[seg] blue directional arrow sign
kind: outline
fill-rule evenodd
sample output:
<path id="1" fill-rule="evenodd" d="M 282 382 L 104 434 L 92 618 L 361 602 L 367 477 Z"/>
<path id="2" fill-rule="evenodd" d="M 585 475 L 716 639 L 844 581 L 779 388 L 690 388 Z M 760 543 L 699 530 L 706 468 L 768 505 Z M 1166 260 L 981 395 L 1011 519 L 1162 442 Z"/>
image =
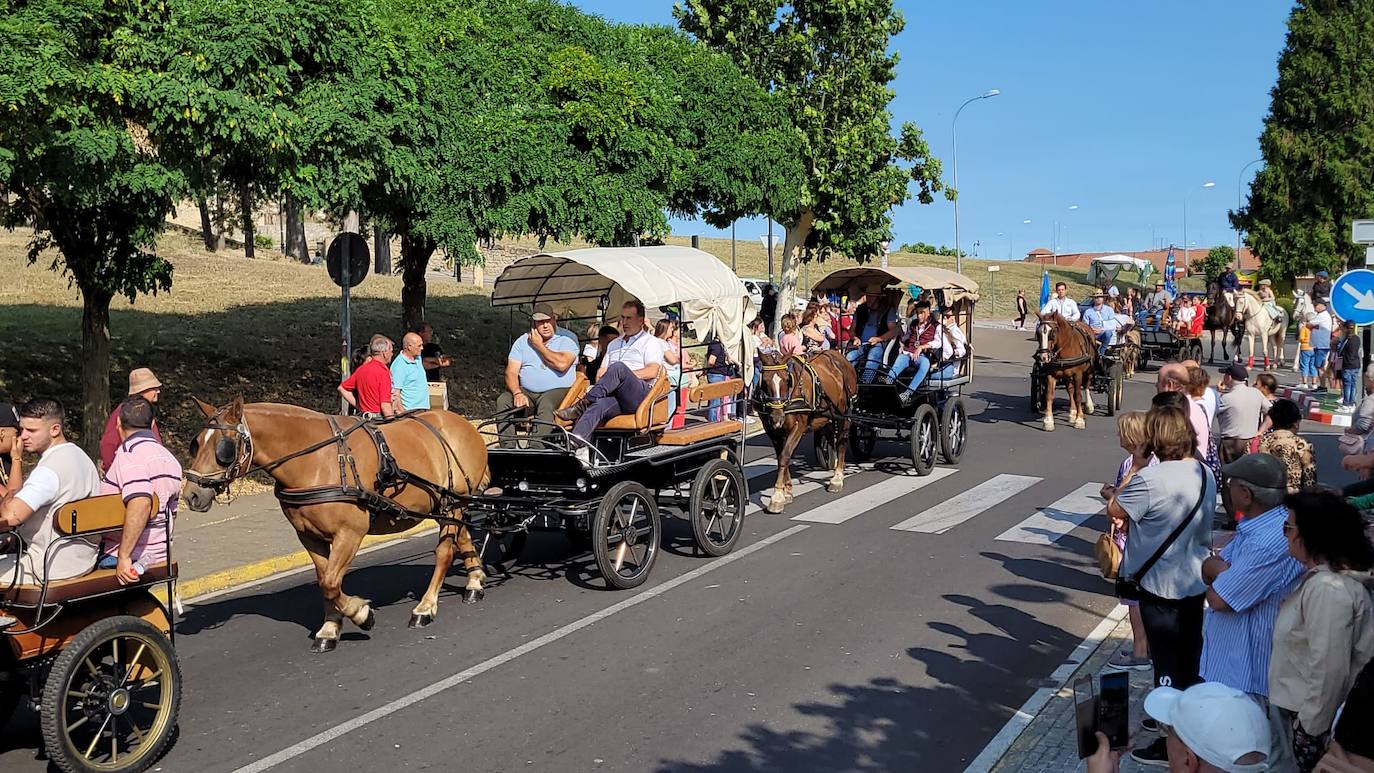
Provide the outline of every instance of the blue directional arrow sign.
<path id="1" fill-rule="evenodd" d="M 1332 287 L 1331 294 L 1332 310 L 1343 320 L 1353 322 L 1359 325 L 1374 324 L 1374 270 L 1364 269 L 1355 269 L 1346 272 L 1336 279 Z"/>

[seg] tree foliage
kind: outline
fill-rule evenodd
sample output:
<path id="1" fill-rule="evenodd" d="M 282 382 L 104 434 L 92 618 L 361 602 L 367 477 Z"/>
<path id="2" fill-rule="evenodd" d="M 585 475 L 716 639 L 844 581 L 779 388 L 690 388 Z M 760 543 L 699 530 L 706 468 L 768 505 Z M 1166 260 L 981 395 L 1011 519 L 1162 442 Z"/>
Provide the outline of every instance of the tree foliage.
<path id="1" fill-rule="evenodd" d="M 944 256 L 955 257 L 956 251 L 953 247 L 943 246 L 937 246 L 923 242 L 919 242 L 913 243 L 908 243 L 902 244 L 897 251 L 906 253 Z M 961 251 L 966 258 L 969 253 Z"/>
<path id="2" fill-rule="evenodd" d="M 1217 279 L 1226 267 L 1233 264 L 1235 260 L 1235 252 L 1233 247 L 1222 245 L 1210 249 L 1205 258 L 1193 264 L 1202 270 L 1208 282 Z"/>
<path id="3" fill-rule="evenodd" d="M 789 0 L 681 0 L 673 13 L 683 29 L 712 48 L 721 51 L 771 93 L 781 98 L 797 134 L 795 152 L 806 172 L 793 205 L 770 208 L 769 213 L 787 229 L 783 271 L 784 296 L 795 287 L 798 259 L 824 259 L 834 251 L 863 262 L 881 255 L 880 243 L 891 238 L 891 209 L 913 197 L 926 204 L 941 187 L 940 168 L 917 126 L 906 122 L 894 136 L 889 108 L 898 54 L 888 51 L 893 37 L 902 31 L 905 22 L 890 0 L 853 0 L 843 3 L 805 2 Z"/>
<path id="4" fill-rule="evenodd" d="M 1278 63 L 1278 78 L 1260 142 L 1265 164 L 1252 183 L 1247 206 L 1231 215 L 1233 225 L 1248 232 L 1246 239 L 1270 276 L 1290 277 L 1324 269 L 1337 271 L 1363 260 L 1363 250 L 1349 240 L 1351 220 L 1374 217 L 1374 0 L 1302 0 L 1290 15 L 1287 41 Z"/>

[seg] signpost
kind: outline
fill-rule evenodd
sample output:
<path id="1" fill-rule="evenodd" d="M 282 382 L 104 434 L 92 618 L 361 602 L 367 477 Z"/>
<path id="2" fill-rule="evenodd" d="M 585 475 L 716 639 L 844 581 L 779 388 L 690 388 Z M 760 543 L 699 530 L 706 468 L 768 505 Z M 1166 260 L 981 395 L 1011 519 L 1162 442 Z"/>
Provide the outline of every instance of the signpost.
<path id="1" fill-rule="evenodd" d="M 345 232 L 336 237 L 330 245 L 326 254 L 326 265 L 330 279 L 343 289 L 340 321 L 342 338 L 341 349 L 341 379 L 346 379 L 350 373 L 351 351 L 351 288 L 361 283 L 368 273 L 371 261 L 366 241 L 359 233 Z M 344 411 L 348 410 L 345 403 Z"/>
<path id="2" fill-rule="evenodd" d="M 996 318 L 996 308 L 995 279 L 996 274 L 1000 271 L 1000 265 L 990 265 L 986 267 L 990 275 L 990 314 L 991 318 Z"/>
<path id="3" fill-rule="evenodd" d="M 1374 246 L 1374 220 L 1353 220 L 1351 238 L 1354 243 L 1366 245 L 1365 265 L 1369 266 L 1374 260 Z M 1366 369 L 1371 361 L 1371 328 L 1366 326 L 1362 333 L 1363 365 Z M 1333 300 L 1333 308 L 1336 302 L 1335 297 L 1342 282 L 1348 274 L 1355 272 L 1348 272 L 1338 278 L 1332 289 Z M 1338 291 L 1343 295 L 1352 295 L 1348 290 L 1342 289 Z M 1364 379 L 1360 379 L 1362 392 Z M 1338 314 L 1345 318 L 1338 309 Z M 1364 301 L 1364 295 L 1359 300 Z M 1364 273 L 1371 273 L 1367 269 Z M 1357 322 L 1357 324 L 1369 324 Z M 1365 280 L 1354 280 L 1358 282 Z"/>

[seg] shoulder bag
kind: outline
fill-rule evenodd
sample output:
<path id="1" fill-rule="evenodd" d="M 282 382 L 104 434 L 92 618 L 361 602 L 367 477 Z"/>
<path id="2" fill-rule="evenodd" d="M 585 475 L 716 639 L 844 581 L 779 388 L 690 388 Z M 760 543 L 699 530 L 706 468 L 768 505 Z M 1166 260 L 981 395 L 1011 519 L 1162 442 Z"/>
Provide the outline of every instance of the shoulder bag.
<path id="1" fill-rule="evenodd" d="M 1116 526 L 1109 523 L 1108 531 L 1101 534 L 1096 541 L 1094 552 L 1104 579 L 1113 580 L 1118 578 L 1122 555 L 1115 543 L 1113 538 L 1116 531 Z"/>
<path id="2" fill-rule="evenodd" d="M 1116 595 L 1123 600 L 1139 601 L 1146 592 L 1141 588 L 1139 581 L 1160 559 L 1167 550 L 1177 539 L 1197 514 L 1207 491 L 1206 482 L 1207 473 L 1204 466 L 1199 464 L 1202 481 L 1198 498 L 1189 514 L 1173 531 L 1156 550 L 1140 567 L 1132 578 L 1118 577 L 1116 581 Z"/>

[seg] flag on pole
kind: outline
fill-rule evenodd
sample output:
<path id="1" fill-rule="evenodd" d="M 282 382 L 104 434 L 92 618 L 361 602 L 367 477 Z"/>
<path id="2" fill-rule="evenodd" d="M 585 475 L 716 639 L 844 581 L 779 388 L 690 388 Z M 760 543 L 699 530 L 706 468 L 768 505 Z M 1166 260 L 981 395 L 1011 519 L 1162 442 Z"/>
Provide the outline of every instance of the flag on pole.
<path id="1" fill-rule="evenodd" d="M 1040 296 L 1040 308 L 1043 308 L 1049 301 L 1051 293 L 1051 283 L 1048 271 L 1044 271 L 1042 275 L 1042 282 Z"/>
<path id="2" fill-rule="evenodd" d="M 1168 250 L 1166 258 L 1166 263 L 1164 271 L 1165 290 L 1172 296 L 1177 296 L 1176 277 L 1176 262 L 1172 246 Z"/>

